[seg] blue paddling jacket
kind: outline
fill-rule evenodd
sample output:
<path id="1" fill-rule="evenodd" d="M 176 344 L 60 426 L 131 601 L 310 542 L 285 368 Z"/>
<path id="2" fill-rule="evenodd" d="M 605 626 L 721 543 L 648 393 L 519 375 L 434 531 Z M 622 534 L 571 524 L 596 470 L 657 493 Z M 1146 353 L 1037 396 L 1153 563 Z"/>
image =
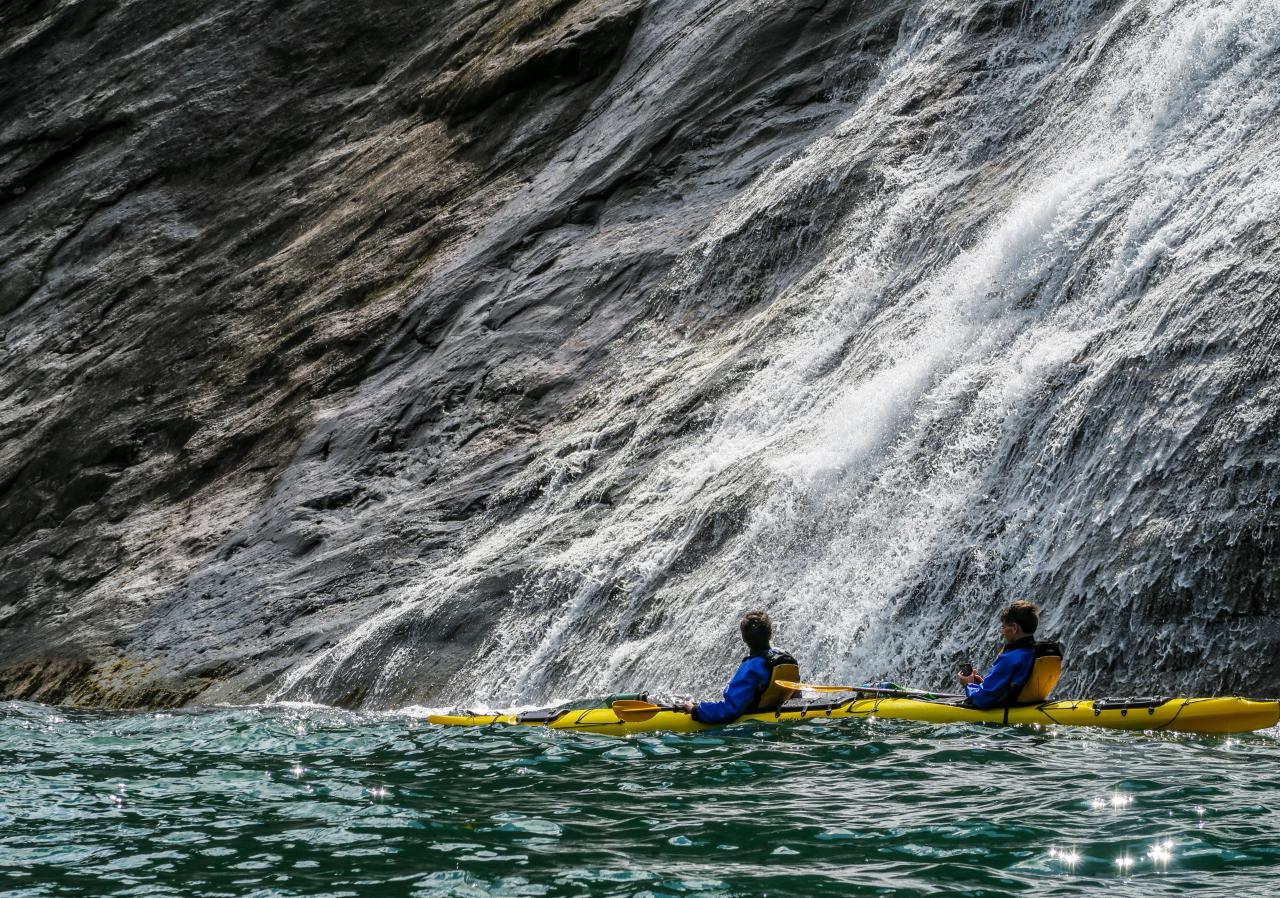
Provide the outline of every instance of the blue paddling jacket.
<path id="1" fill-rule="evenodd" d="M 788 654 L 774 648 L 754 651 L 743 660 L 723 692 L 723 700 L 716 702 L 699 702 L 692 713 L 692 719 L 705 724 L 718 724 L 730 722 L 742 715 L 756 710 L 756 704 L 760 697 L 770 685 L 773 667 L 780 663 L 794 663 L 794 659 Z"/>
<path id="2" fill-rule="evenodd" d="M 1025 636 L 1012 644 L 1003 647 L 982 683 L 972 683 L 964 686 L 970 704 L 979 710 L 1000 706 L 1012 700 L 1016 700 L 1017 694 L 1029 680 L 1035 659 L 1035 639 L 1031 636 Z"/>

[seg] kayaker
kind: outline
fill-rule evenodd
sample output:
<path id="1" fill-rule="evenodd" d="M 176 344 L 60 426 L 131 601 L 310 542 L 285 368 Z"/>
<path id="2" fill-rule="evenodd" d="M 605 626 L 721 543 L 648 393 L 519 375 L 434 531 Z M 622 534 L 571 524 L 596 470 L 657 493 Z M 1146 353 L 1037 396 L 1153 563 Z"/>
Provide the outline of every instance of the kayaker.
<path id="1" fill-rule="evenodd" d="M 771 647 L 772 624 L 767 612 L 755 610 L 745 614 L 740 623 L 741 636 L 750 653 L 741 663 L 723 692 L 723 700 L 714 702 L 685 702 L 681 707 L 697 721 L 706 724 L 728 723 L 745 714 L 761 710 L 760 701 L 770 686 L 774 668 L 781 664 L 796 665 L 795 659 L 788 653 Z M 795 672 L 792 678 L 799 679 L 798 666 Z"/>
<path id="2" fill-rule="evenodd" d="M 1025 601 L 1015 601 L 1000 612 L 1000 632 L 1004 645 L 985 677 L 971 669 L 958 671 L 957 676 L 967 695 L 969 704 L 981 710 L 999 706 L 1007 701 L 1013 688 L 1019 689 L 1029 679 L 1035 659 L 1036 642 L 1033 635 L 1038 627 L 1039 609 L 1035 604 Z"/>

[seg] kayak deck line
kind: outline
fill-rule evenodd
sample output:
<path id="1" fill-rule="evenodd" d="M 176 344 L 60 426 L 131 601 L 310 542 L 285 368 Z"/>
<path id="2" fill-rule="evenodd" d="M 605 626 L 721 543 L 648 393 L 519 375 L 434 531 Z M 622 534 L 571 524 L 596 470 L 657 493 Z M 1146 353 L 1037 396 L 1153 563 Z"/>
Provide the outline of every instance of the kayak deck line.
<path id="1" fill-rule="evenodd" d="M 853 695 L 847 698 L 788 701 L 775 710 L 745 715 L 733 723 L 787 723 L 816 719 L 899 719 L 930 723 L 974 723 L 1008 725 L 1081 726 L 1128 730 L 1229 734 L 1270 728 L 1280 723 L 1280 700 L 1259 700 L 1233 696 L 1205 697 L 1146 697 L 1123 699 L 1067 699 L 1030 705 L 982 710 L 967 706 L 962 700 Z M 612 735 L 657 732 L 698 732 L 721 727 L 699 723 L 683 710 L 653 706 L 641 714 L 605 706 L 590 708 L 577 707 L 517 713 L 457 711 L 451 714 L 429 716 L 430 723 L 447 726 L 484 726 L 501 725 L 540 726 L 561 730 L 580 730 Z"/>

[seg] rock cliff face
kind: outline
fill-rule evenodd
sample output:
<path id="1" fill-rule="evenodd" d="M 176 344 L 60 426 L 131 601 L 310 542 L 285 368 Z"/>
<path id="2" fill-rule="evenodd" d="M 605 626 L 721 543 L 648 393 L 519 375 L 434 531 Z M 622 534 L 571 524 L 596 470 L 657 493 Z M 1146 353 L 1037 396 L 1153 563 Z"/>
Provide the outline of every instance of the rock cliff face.
<path id="1" fill-rule="evenodd" d="M 1274 35 L 1241 3 L 1217 17 L 1101 4 L 596 0 L 162 3 L 149 0 L 11 3 L 0 15 L 0 696 L 120 706 L 295 698 L 368 706 L 549 695 L 617 685 L 702 686 L 717 680 L 741 606 L 764 603 L 787 621 L 788 646 L 820 671 L 936 675 L 987 635 L 989 615 L 1013 591 L 1044 602 L 1047 623 L 1076 648 L 1069 684 L 1081 688 L 1280 689 L 1277 550 L 1276 195 L 1264 186 L 1280 142 L 1257 86 L 1279 83 Z"/>
<path id="2" fill-rule="evenodd" d="M 394 327 L 450 248 L 477 232 L 575 127 L 620 60 L 641 11 L 636 3 L 441 4 L 428 15 L 421 4 L 256 3 L 89 3 L 38 3 L 4 14 L 3 176 L 3 442 L 0 530 L 5 570 L 2 656 L 11 671 L 52 662 L 49 674 L 20 675 L 53 698 L 120 665 L 145 694 L 161 679 L 185 698 L 276 643 L 264 635 L 318 609 L 309 587 L 285 600 L 189 584 L 187 577 L 241 550 L 237 527 L 268 497 L 325 408 L 370 374 Z M 212 664 L 184 630 L 205 618 L 231 640 Z M 163 627 L 172 641 L 173 655 L 137 654 L 134 646 Z M 280 534 L 285 554 L 301 560 L 320 540 Z M 316 514 L 343 508 L 362 495 L 320 499 Z M 424 310 L 447 323 L 452 299 Z"/>

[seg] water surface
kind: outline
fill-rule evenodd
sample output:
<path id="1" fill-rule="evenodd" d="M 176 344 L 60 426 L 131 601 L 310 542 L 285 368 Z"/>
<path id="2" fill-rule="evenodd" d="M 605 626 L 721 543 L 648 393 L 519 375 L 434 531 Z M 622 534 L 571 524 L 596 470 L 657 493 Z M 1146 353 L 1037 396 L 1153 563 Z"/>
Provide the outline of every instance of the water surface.
<path id="1" fill-rule="evenodd" d="M 410 895 L 415 896 L 622 896 L 1075 895 L 1270 894 L 1280 866 L 1280 751 L 1276 731 L 1229 738 L 1057 729 L 945 727 L 898 721 L 816 721 L 789 727 L 735 727 L 707 734 L 615 738 L 520 728 L 443 729 L 414 714 L 360 714 L 320 708 L 278 707 L 139 714 L 75 712 L 28 704 L 0 705 L 0 892 L 6 896 L 141 895 L 222 896 Z"/>

